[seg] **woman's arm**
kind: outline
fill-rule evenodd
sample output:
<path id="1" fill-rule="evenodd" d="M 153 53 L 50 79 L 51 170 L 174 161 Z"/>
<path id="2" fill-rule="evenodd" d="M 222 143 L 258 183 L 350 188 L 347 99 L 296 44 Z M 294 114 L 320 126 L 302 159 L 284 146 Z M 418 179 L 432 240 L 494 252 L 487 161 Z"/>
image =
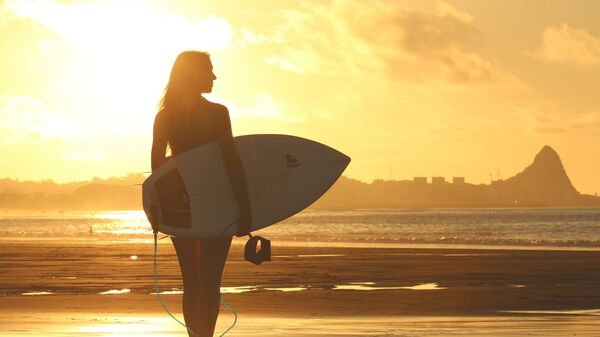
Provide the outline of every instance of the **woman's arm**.
<path id="1" fill-rule="evenodd" d="M 159 112 L 155 118 L 153 130 L 153 138 L 151 154 L 151 167 L 152 171 L 162 164 L 167 161 L 166 153 L 167 143 L 165 124 L 162 116 L 163 112 Z"/>
<path id="2" fill-rule="evenodd" d="M 155 118 L 153 130 L 153 138 L 151 154 L 151 168 L 153 172 L 158 166 L 167 161 L 166 152 L 167 143 L 166 132 L 161 112 L 159 112 Z M 149 221 L 155 234 L 158 232 L 158 224 L 156 216 L 157 212 L 157 205 L 152 205 L 150 209 L 146 210 Z"/>
<path id="3" fill-rule="evenodd" d="M 224 107 L 221 129 L 222 130 L 219 134 L 219 143 L 221 147 L 225 163 L 233 185 L 234 190 L 240 206 L 240 226 L 237 231 L 236 235 L 241 236 L 248 234 L 250 231 L 252 222 L 251 215 L 251 210 L 246 179 L 242 163 L 233 138 L 230 119 L 228 110 Z"/>

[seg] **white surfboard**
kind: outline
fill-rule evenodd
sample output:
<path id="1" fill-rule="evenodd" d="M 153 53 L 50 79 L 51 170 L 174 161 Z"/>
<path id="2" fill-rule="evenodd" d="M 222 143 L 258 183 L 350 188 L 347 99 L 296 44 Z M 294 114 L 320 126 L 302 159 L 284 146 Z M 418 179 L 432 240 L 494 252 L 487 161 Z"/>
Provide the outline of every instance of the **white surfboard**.
<path id="1" fill-rule="evenodd" d="M 337 150 L 311 140 L 287 135 L 247 135 L 234 138 L 243 165 L 248 187 L 253 222 L 252 231 L 266 227 L 281 221 L 305 209 L 327 191 L 339 177 L 350 162 L 350 158 Z M 196 238 L 212 238 L 233 235 L 238 229 L 239 207 L 218 143 L 210 143 L 189 150 L 171 159 L 156 169 L 143 183 L 143 206 L 147 215 L 153 204 L 158 211 L 158 229 L 163 233 L 179 237 Z"/>

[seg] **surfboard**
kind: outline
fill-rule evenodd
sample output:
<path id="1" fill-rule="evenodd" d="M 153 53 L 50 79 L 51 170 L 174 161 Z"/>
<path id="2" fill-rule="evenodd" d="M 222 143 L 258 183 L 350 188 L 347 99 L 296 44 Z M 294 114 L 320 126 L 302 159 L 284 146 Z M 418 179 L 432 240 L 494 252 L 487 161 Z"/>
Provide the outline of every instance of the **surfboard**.
<path id="1" fill-rule="evenodd" d="M 342 153 L 326 145 L 304 138 L 287 135 L 263 134 L 239 136 L 234 138 L 244 169 L 247 182 L 253 222 L 252 231 L 267 227 L 283 220 L 301 211 L 313 203 L 327 191 L 340 176 L 350 162 L 350 158 Z M 153 206 L 158 210 L 157 214 L 158 230 L 163 233 L 177 237 L 196 238 L 213 238 L 233 235 L 238 229 L 239 207 L 218 143 L 209 143 L 189 150 L 172 158 L 157 168 L 142 184 L 143 207 L 147 215 Z"/>

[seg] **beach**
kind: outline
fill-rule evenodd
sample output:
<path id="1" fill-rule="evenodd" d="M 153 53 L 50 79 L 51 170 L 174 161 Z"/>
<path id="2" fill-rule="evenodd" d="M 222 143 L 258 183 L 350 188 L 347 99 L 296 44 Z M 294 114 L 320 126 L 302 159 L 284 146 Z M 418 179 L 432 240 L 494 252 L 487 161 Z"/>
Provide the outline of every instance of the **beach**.
<path id="1" fill-rule="evenodd" d="M 600 251 L 591 250 L 509 249 L 489 249 L 403 247 L 303 244 L 273 242 L 273 260 L 257 267 L 243 260 L 243 239 L 235 238 L 223 276 L 222 295 L 238 314 L 238 323 L 230 336 L 449 336 L 469 334 L 475 336 L 598 336 L 600 329 Z M 165 314 L 154 294 L 153 263 L 153 246 L 151 242 L 106 242 L 91 240 L 7 240 L 2 242 L 0 254 L 0 336 L 185 336 L 185 330 Z M 169 239 L 159 242 L 158 270 L 160 290 L 165 303 L 177 317 L 181 317 L 181 283 L 177 261 Z M 222 308 L 217 331 L 223 331 L 232 323 L 233 315 Z"/>

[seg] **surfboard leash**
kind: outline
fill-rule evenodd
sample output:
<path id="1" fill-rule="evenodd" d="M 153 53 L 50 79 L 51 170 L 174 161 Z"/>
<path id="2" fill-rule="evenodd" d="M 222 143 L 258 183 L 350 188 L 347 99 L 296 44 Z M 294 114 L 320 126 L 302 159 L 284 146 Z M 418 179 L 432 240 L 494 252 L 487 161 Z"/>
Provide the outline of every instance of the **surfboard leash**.
<path id="1" fill-rule="evenodd" d="M 160 292 L 158 282 L 157 263 L 158 231 L 153 231 L 154 239 L 154 273 L 155 289 L 156 295 L 163 309 L 168 315 L 182 326 L 194 336 L 198 337 L 187 325 L 176 318 L 168 309 L 160 296 Z M 236 326 L 237 320 L 238 315 L 228 303 L 220 295 L 220 300 L 223 305 L 234 315 L 234 321 L 231 326 L 220 335 L 220 337 L 224 336 L 231 330 Z"/>

